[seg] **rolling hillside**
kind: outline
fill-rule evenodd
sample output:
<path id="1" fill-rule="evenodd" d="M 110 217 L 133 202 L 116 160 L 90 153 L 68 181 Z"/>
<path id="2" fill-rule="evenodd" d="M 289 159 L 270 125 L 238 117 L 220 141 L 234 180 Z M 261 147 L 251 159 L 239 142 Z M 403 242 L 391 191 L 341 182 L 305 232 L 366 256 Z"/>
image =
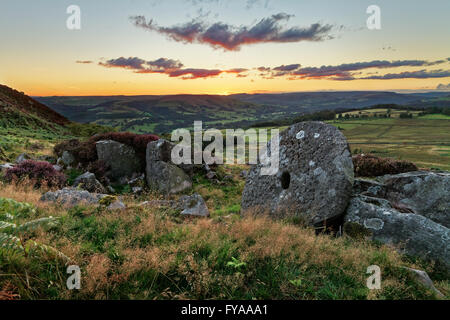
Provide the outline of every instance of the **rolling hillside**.
<path id="1" fill-rule="evenodd" d="M 55 141 L 72 135 L 70 126 L 74 126 L 68 119 L 41 103 L 29 97 L 22 93 L 3 85 L 0 85 L 0 160 L 5 161 L 12 161 L 27 148 L 33 148 L 37 154 L 50 147 L 51 141 Z"/>
<path id="2" fill-rule="evenodd" d="M 139 133 L 167 133 L 177 128 L 191 128 L 195 120 L 202 120 L 205 127 L 223 128 L 228 127 L 246 127 L 258 122 L 270 120 L 288 118 L 298 115 L 325 110 L 359 109 L 379 104 L 394 104 L 409 105 L 417 107 L 434 105 L 436 101 L 440 104 L 450 101 L 447 93 L 402 94 L 391 92 L 351 91 L 353 92 L 308 92 L 277 94 L 240 94 L 227 96 L 211 95 L 136 96 L 76 97 L 37 97 L 36 99 L 73 121 L 113 126 L 123 130 Z"/>
<path id="3" fill-rule="evenodd" d="M 296 112 L 289 107 L 265 106 L 249 102 L 245 102 L 224 96 L 202 95 L 175 95 L 171 96 L 135 96 L 95 97 L 45 97 L 37 99 L 74 121 L 85 123 L 90 122 L 117 127 L 123 130 L 141 133 L 149 132 L 160 133 L 169 132 L 177 128 L 192 127 L 195 120 L 202 120 L 206 126 L 221 128 L 231 124 L 244 126 L 262 119 L 269 119 L 274 116 L 278 117 L 285 113 Z"/>

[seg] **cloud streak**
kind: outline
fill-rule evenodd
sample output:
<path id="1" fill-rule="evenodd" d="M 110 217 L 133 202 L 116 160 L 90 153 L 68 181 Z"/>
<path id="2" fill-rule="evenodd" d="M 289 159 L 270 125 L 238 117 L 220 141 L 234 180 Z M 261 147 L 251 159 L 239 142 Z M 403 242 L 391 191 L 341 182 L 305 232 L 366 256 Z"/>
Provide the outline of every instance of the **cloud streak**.
<path id="1" fill-rule="evenodd" d="M 306 27 L 296 27 L 286 28 L 281 23 L 289 20 L 292 16 L 285 13 L 279 13 L 266 18 L 264 18 L 252 26 L 235 26 L 221 22 L 210 24 L 205 23 L 198 18 L 184 24 L 170 27 L 163 27 L 158 25 L 152 20 L 147 21 L 144 16 L 133 16 L 129 18 L 135 26 L 147 30 L 156 32 L 165 35 L 170 39 L 178 42 L 206 44 L 216 49 L 222 49 L 225 51 L 236 51 L 240 50 L 242 46 L 247 45 L 263 43 L 288 43 L 306 41 L 322 41 L 334 38 L 330 35 L 333 25 L 316 23 Z"/>
<path id="2" fill-rule="evenodd" d="M 106 62 L 99 62 L 99 65 L 108 68 L 120 68 L 130 70 L 136 73 L 143 74 L 165 74 L 172 78 L 177 78 L 179 77 L 184 80 L 187 80 L 203 78 L 209 78 L 218 76 L 223 73 L 234 74 L 240 77 L 244 77 L 248 69 L 240 68 L 230 69 L 226 70 L 214 69 L 188 68 L 184 68 L 184 65 L 180 61 L 166 58 L 160 58 L 156 60 L 149 61 L 136 57 L 119 57 L 119 58 L 107 60 Z"/>
<path id="3" fill-rule="evenodd" d="M 448 71 L 442 70 L 429 71 L 424 70 L 409 72 L 395 73 L 384 75 L 376 75 L 364 77 L 360 76 L 362 71 L 369 69 L 384 69 L 402 67 L 421 67 L 434 66 L 440 64 L 446 63 L 446 60 L 429 61 L 423 60 L 399 60 L 395 61 L 379 60 L 343 64 L 332 66 L 331 65 L 318 67 L 303 67 L 299 64 L 283 65 L 274 68 L 262 67 L 256 69 L 261 72 L 263 77 L 270 78 L 288 76 L 290 80 L 305 79 L 322 79 L 342 81 L 347 81 L 361 79 L 377 79 L 384 80 L 389 79 L 412 78 L 422 78 L 445 77 Z"/>
<path id="4" fill-rule="evenodd" d="M 335 65 L 326 65 L 319 67 L 304 67 L 300 64 L 285 64 L 274 67 L 261 67 L 250 70 L 246 68 L 216 69 L 210 69 L 186 67 L 178 60 L 165 58 L 161 58 L 154 60 L 145 60 L 138 57 L 120 57 L 115 59 L 99 62 L 98 65 L 108 68 L 119 68 L 129 70 L 135 73 L 142 74 L 164 74 L 172 78 L 179 78 L 185 80 L 189 80 L 203 78 L 212 78 L 224 74 L 230 74 L 234 75 L 238 78 L 248 77 L 250 75 L 257 76 L 263 79 L 268 79 L 283 78 L 289 80 L 308 80 L 321 79 L 339 81 L 366 80 L 418 79 L 441 78 L 450 77 L 450 70 L 439 69 L 435 70 L 427 70 L 423 68 L 448 63 L 447 59 L 433 61 L 421 60 L 396 60 L 392 61 L 382 60 L 376 60 L 365 62 L 358 62 Z M 371 69 L 381 70 L 401 67 L 422 67 L 421 70 L 394 73 L 380 74 L 376 71 L 366 72 Z"/>
<path id="5" fill-rule="evenodd" d="M 444 70 L 432 70 L 431 71 L 423 70 L 408 72 L 395 73 L 391 73 L 379 76 L 375 75 L 367 77 L 361 78 L 362 79 L 382 80 L 399 79 L 406 79 L 410 78 L 417 79 L 440 78 L 450 77 L 450 70 Z"/>

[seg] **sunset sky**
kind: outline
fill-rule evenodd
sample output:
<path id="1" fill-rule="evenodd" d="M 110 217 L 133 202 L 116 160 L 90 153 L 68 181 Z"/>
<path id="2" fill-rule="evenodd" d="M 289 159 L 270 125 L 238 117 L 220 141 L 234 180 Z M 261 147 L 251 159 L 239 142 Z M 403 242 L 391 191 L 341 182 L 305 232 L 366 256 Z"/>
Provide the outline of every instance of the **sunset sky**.
<path id="1" fill-rule="evenodd" d="M 69 0 L 1 0 L 0 5 L 0 83 L 34 96 L 59 95 L 127 95 L 150 94 L 228 94 L 235 93 L 343 90 L 421 90 L 450 89 L 450 0 L 421 1 L 417 0 L 347 0 L 343 1 L 325 0 L 163 0 Z M 381 8 L 381 30 L 368 30 L 366 8 L 374 3 Z M 71 5 L 78 5 L 81 10 L 81 30 L 68 30 L 66 8 Z"/>

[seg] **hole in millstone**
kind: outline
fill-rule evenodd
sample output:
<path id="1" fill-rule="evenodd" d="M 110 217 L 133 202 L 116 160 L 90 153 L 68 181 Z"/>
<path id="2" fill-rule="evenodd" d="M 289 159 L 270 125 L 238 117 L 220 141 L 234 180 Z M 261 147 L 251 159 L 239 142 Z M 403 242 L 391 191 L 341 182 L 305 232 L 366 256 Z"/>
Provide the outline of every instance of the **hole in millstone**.
<path id="1" fill-rule="evenodd" d="M 283 189 L 288 189 L 290 185 L 290 181 L 291 179 L 289 172 L 286 171 L 282 173 L 281 178 L 281 184 Z"/>

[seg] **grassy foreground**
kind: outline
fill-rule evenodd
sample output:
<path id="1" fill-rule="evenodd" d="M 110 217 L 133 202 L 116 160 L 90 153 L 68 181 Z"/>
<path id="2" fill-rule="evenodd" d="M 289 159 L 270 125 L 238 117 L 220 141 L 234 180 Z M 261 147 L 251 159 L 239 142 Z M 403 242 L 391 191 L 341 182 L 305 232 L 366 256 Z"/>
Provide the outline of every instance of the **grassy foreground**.
<path id="1" fill-rule="evenodd" d="M 38 209 L 26 220 L 50 216 L 58 217 L 59 223 L 51 227 L 41 227 L 23 235 L 23 241 L 32 240 L 52 247 L 70 258 L 70 263 L 51 252 L 42 251 L 27 255 L 23 253 L 0 250 L 0 296 L 17 294 L 21 299 L 427 299 L 436 297 L 414 281 L 401 266 L 407 266 L 426 270 L 435 282 L 436 287 L 449 297 L 448 275 L 441 273 L 430 264 L 405 260 L 391 248 L 346 237 L 335 238 L 328 235 L 316 235 L 314 230 L 286 222 L 276 222 L 266 218 L 241 218 L 237 215 L 223 215 L 216 211 L 211 219 L 190 219 L 181 217 L 168 209 L 147 208 L 136 204 L 155 196 L 148 194 L 139 199 L 124 197 L 128 207 L 125 211 L 113 212 L 101 208 L 79 207 L 68 209 L 39 202 L 41 192 L 24 186 L 0 185 L 0 196 L 32 204 Z M 67 264 L 76 264 L 82 269 L 81 290 L 67 290 Z M 366 268 L 371 265 L 379 265 L 382 271 L 382 290 L 368 290 Z"/>

